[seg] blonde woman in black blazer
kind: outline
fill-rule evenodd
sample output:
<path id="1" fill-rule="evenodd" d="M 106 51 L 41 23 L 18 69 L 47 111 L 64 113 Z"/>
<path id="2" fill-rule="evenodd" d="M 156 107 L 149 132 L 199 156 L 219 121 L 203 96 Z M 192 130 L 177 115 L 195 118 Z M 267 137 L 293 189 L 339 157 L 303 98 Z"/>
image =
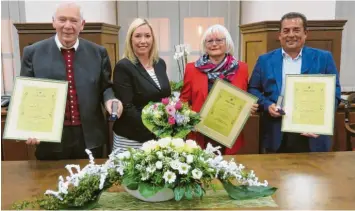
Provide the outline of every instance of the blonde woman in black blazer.
<path id="1" fill-rule="evenodd" d="M 159 58 L 154 33 L 151 26 L 147 20 L 138 18 L 133 21 L 128 30 L 125 44 L 124 57 L 116 65 L 114 70 L 113 89 L 116 97 L 121 100 L 124 109 L 120 118 L 116 120 L 113 127 L 114 135 L 114 145 L 113 150 L 117 150 L 121 152 L 127 150 L 128 147 L 137 148 L 141 147 L 143 143 L 152 139 L 157 138 L 143 124 L 141 118 L 141 113 L 143 108 L 151 101 L 159 102 L 162 98 L 171 96 L 171 91 L 169 82 L 166 71 L 166 65 L 163 59 Z"/>

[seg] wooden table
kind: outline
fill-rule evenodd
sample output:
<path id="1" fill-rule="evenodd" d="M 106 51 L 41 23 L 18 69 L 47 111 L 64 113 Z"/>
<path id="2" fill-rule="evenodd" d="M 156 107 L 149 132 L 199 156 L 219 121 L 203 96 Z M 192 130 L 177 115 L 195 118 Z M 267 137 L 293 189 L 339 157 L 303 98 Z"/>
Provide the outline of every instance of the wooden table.
<path id="1" fill-rule="evenodd" d="M 249 168 L 254 169 L 258 177 L 262 180 L 267 179 L 271 185 L 279 188 L 273 198 L 279 206 L 278 209 L 355 209 L 355 152 L 332 152 L 328 153 L 281 154 L 240 155 L 235 157 L 236 161 L 240 162 Z M 14 201 L 27 199 L 38 194 L 43 194 L 46 189 L 56 189 L 57 180 L 59 175 L 67 173 L 64 167 L 67 164 L 75 163 L 84 166 L 89 162 L 85 160 L 75 161 L 2 161 L 2 209 L 9 209 Z M 97 163 L 101 163 L 105 160 L 98 160 Z"/>

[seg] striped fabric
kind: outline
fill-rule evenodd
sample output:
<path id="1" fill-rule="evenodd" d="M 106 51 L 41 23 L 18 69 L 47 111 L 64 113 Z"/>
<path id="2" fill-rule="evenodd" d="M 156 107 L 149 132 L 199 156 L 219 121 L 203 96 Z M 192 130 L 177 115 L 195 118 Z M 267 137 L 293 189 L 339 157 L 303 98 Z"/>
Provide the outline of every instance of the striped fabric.
<path id="1" fill-rule="evenodd" d="M 131 140 L 113 133 L 113 151 L 117 150 L 118 151 L 114 153 L 120 153 L 128 150 L 128 148 L 132 148 L 139 149 L 142 145 L 143 143 L 133 140 Z"/>
<path id="2" fill-rule="evenodd" d="M 148 72 L 148 73 L 156 84 L 157 84 L 157 86 L 161 89 L 160 85 L 155 73 L 154 69 L 153 68 L 146 71 Z"/>

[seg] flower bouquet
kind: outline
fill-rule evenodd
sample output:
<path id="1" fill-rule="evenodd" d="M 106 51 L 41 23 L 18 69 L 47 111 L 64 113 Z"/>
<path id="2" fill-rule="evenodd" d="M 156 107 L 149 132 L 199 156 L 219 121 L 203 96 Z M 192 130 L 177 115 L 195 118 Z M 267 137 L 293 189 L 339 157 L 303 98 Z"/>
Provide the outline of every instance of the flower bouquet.
<path id="1" fill-rule="evenodd" d="M 244 165 L 236 163 L 233 159 L 229 161 L 224 160 L 218 148 L 208 144 L 205 150 L 201 149 L 194 140 L 189 140 L 185 141 L 179 138 L 175 139 L 169 137 L 156 140 L 146 141 L 140 149 L 131 149 L 128 151 L 120 153 L 117 151 L 112 152 L 107 161 L 101 165 L 95 164 L 94 159 L 88 149 L 87 152 L 90 158 L 90 163 L 82 169 L 77 165 L 67 165 L 66 168 L 69 172 L 70 176 L 65 179 L 60 175 L 59 179 L 57 191 L 47 190 L 44 196 L 32 201 L 25 201 L 14 204 L 13 209 L 24 209 L 30 206 L 38 208 L 54 210 L 61 209 L 89 209 L 93 208 L 96 202 L 104 190 L 115 184 L 119 184 L 125 187 L 129 192 L 134 191 L 138 192 L 141 197 L 137 197 L 145 201 L 151 197 L 166 189 L 170 189 L 172 194 L 170 198 L 166 198 L 166 201 L 173 198 L 177 201 L 184 199 L 190 200 L 204 196 L 207 188 L 214 188 L 214 184 L 213 180 L 219 180 L 230 197 L 237 200 L 250 199 L 268 196 L 272 195 L 277 189 L 273 187 L 268 187 L 267 181 L 260 183 L 253 171 L 246 171 Z"/>
<path id="2" fill-rule="evenodd" d="M 160 138 L 167 137 L 182 138 L 186 138 L 187 134 L 194 130 L 194 126 L 200 121 L 200 115 L 197 113 L 191 110 L 187 104 L 180 101 L 178 97 L 174 96 L 176 97 L 164 98 L 159 102 L 151 102 L 143 108 L 142 113 L 142 121 L 145 126 L 153 133 Z"/>
<path id="3" fill-rule="evenodd" d="M 253 171 L 248 172 L 244 170 L 244 166 L 236 163 L 232 160 L 228 162 L 223 159 L 218 147 L 214 148 L 209 143 L 205 150 L 202 150 L 195 141 L 190 140 L 185 141 L 179 138 L 175 139 L 168 137 L 157 140 L 159 141 L 152 140 L 144 143 L 140 150 L 131 149 L 117 156 L 117 162 L 122 162 L 124 166 L 122 170 L 122 184 L 130 190 L 137 190 L 142 197 L 136 197 L 145 201 L 166 188 L 171 189 L 172 197 L 177 201 L 184 199 L 190 200 L 195 197 L 200 198 L 205 194 L 207 188 L 213 187 L 212 180 L 217 179 L 221 181 L 225 189 L 231 198 L 240 200 L 245 199 L 250 199 L 272 195 L 277 188 L 269 187 L 267 181 L 260 183 Z"/>

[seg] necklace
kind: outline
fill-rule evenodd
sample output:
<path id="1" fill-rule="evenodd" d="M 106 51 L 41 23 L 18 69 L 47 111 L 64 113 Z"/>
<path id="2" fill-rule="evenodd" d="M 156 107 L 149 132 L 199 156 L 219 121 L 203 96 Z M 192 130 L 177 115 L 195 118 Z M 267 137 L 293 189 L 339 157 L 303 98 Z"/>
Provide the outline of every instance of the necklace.
<path id="1" fill-rule="evenodd" d="M 151 66 L 149 63 L 145 65 L 142 65 L 147 69 L 148 69 L 152 68 L 152 64 Z"/>

